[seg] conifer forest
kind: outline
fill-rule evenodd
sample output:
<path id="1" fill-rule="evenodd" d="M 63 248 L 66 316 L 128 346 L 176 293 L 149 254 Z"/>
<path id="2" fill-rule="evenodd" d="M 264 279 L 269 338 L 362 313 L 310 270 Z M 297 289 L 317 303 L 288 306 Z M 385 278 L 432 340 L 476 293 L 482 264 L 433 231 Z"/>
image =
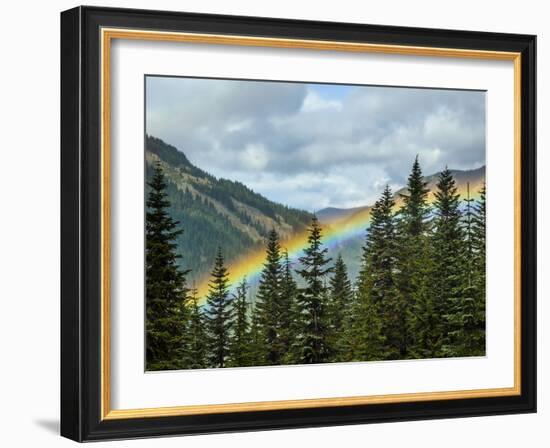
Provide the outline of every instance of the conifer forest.
<path id="1" fill-rule="evenodd" d="M 420 156 L 411 161 L 406 184 L 398 192 L 386 185 L 368 211 L 368 221 L 360 230 L 360 239 L 356 247 L 357 268 L 352 268 L 347 261 L 349 254 L 327 244 L 325 237 L 330 231 L 317 214 L 293 209 L 277 203 L 273 205 L 242 184 L 216 179 L 195 168 L 161 141 L 147 136 L 149 146 L 146 190 L 145 251 L 146 369 L 151 371 L 345 362 L 485 356 L 485 245 L 486 199 L 484 182 L 478 183 L 475 190 L 467 182 L 465 193 L 459 191 L 455 172 L 445 167 L 430 181 L 423 174 Z M 258 275 L 254 278 L 236 271 L 234 260 L 238 251 L 259 254 Z M 298 252 L 289 250 L 289 241 L 299 232 L 304 233 L 303 246 Z M 176 173 L 181 178 L 204 179 L 186 186 L 175 184 Z M 205 271 L 205 287 L 199 287 L 196 280 Z M 226 197 L 242 198 L 239 202 Z"/>

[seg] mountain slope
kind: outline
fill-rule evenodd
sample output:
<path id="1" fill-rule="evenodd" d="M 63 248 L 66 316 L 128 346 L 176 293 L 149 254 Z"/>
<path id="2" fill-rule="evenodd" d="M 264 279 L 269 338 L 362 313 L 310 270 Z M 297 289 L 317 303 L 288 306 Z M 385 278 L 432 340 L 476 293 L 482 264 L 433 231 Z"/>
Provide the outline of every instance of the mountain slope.
<path id="1" fill-rule="evenodd" d="M 151 177 L 153 164 L 157 162 L 161 164 L 168 180 L 168 192 L 170 196 L 172 217 L 180 222 L 185 232 L 177 240 L 181 266 L 186 269 L 191 268 L 190 278 L 192 282 L 200 280 L 209 273 L 218 246 L 222 246 L 228 264 L 238 255 L 256 250 L 264 244 L 264 238 L 272 227 L 276 229 L 283 240 L 305 229 L 312 217 L 309 213 L 275 203 L 249 189 L 244 184 L 224 179 L 219 179 L 194 166 L 181 151 L 157 138 L 150 136 L 146 136 L 146 179 Z"/>

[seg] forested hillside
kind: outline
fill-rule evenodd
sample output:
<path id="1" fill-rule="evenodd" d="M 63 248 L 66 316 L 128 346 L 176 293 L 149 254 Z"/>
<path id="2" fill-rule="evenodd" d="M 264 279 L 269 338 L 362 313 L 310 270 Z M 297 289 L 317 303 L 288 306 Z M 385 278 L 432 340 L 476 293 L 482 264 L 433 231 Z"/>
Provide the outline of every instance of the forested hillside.
<path id="1" fill-rule="evenodd" d="M 269 231 L 274 228 L 283 239 L 304 230 L 310 222 L 311 214 L 275 203 L 254 192 L 240 182 L 217 178 L 191 164 L 183 152 L 155 137 L 146 136 L 146 178 L 151 179 L 154 162 L 159 162 L 167 178 L 167 192 L 171 202 L 170 211 L 172 218 L 184 225 L 185 231 L 176 238 L 177 254 L 186 255 L 178 260 L 184 270 L 192 267 L 190 282 L 197 281 L 209 273 L 215 258 L 217 247 L 223 242 L 226 255 L 226 261 L 230 262 L 233 257 L 262 246 Z"/>
<path id="2" fill-rule="evenodd" d="M 484 182 L 475 192 L 466 181 L 466 197 L 462 196 L 452 170 L 444 169 L 434 180 L 423 176 L 418 156 L 414 162 L 405 187 L 396 195 L 388 185 L 368 212 L 368 224 L 357 211 L 340 221 L 346 235 L 358 225 L 362 240 L 358 275 L 352 278 L 338 245 L 331 245 L 335 232 L 333 227 L 323 227 L 317 217 L 271 203 L 237 182 L 220 181 L 191 166 L 184 156 L 170 165 L 150 151 L 151 175 L 148 182 L 146 225 L 146 347 L 148 370 L 237 367 L 246 366 L 479 356 L 485 355 L 485 247 L 486 195 Z M 258 229 L 244 224 L 242 232 L 256 245 L 247 229 L 255 229 L 261 243 L 260 258 L 243 271 L 227 263 L 230 246 L 221 238 L 212 254 L 204 306 L 191 280 L 195 263 L 194 255 L 184 251 L 176 243 L 188 230 L 194 201 L 203 201 L 197 217 L 204 220 L 221 214 L 233 228 L 243 220 L 233 221 L 242 207 L 265 208 Z M 309 218 L 297 258 L 292 261 L 277 228 L 288 231 L 291 221 L 300 217 Z M 258 288 L 252 292 L 247 276 L 259 268 Z M 173 193 L 183 192 L 181 209 L 173 204 Z M 182 224 L 174 220 L 175 211 L 183 213 Z"/>

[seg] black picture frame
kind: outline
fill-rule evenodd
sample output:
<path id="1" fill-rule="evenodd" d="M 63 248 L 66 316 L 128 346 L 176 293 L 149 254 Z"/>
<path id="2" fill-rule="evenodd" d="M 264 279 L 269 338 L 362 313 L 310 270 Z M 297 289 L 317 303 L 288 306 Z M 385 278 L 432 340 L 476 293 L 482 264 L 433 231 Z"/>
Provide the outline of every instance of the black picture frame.
<path id="1" fill-rule="evenodd" d="M 77 7 L 61 14 L 61 436 L 80 441 L 290 428 L 536 412 L 536 74 L 536 36 L 525 35 L 324 22 L 92 7 Z M 102 27 L 139 29 L 326 41 L 334 41 L 511 52 L 521 53 L 521 306 L 521 394 L 512 396 L 313 408 L 106 420 L 101 418 L 101 205 L 100 100 L 101 96 L 100 69 L 100 31 Z"/>

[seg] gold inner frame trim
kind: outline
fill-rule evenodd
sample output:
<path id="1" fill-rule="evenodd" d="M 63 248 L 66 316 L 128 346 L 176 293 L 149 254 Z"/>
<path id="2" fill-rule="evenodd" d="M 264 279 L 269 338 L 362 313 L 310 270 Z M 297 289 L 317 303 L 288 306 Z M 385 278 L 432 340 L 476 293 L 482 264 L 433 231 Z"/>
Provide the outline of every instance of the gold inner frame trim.
<path id="1" fill-rule="evenodd" d="M 271 410 L 299 409 L 372 404 L 417 402 L 425 401 L 510 396 L 521 394 L 521 173 L 521 53 L 448 48 L 410 46 L 296 39 L 287 39 L 207 34 L 149 31 L 134 29 L 101 28 L 101 216 L 101 404 L 101 420 L 192 415 Z M 513 61 L 514 69 L 514 259 L 514 387 L 501 388 L 360 396 L 253 402 L 222 404 L 126 409 L 111 409 L 110 328 L 110 128 L 110 51 L 112 39 L 120 39 L 245 46 L 388 54 L 436 57 L 447 57 Z"/>

